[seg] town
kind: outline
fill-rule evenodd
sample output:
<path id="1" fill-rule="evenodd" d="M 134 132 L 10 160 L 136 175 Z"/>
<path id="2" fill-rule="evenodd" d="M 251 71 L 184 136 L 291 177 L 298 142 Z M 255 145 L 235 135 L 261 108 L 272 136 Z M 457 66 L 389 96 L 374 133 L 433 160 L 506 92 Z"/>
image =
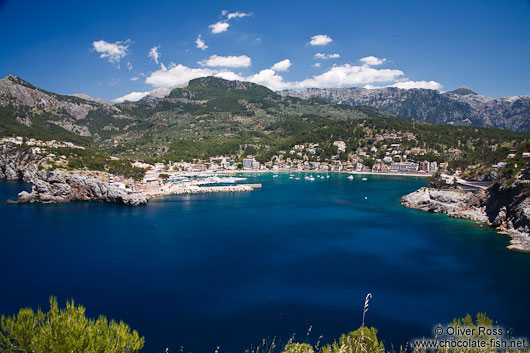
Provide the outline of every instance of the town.
<path id="1" fill-rule="evenodd" d="M 259 160 L 254 155 L 220 156 L 211 157 L 206 160 L 196 159 L 189 161 L 163 161 L 151 163 L 136 160 L 128 162 L 112 156 L 107 159 L 111 163 L 123 162 L 131 168 L 141 172 L 139 177 L 133 177 L 104 168 L 97 170 L 86 168 L 72 168 L 76 165 L 72 156 L 86 149 L 70 142 L 36 140 L 35 138 L 7 137 L 0 139 L 0 146 L 8 144 L 23 147 L 32 155 L 39 156 L 39 168 L 47 170 L 63 169 L 94 178 L 130 192 L 141 192 L 150 198 L 168 195 L 189 193 L 250 191 L 261 187 L 261 184 L 247 184 L 245 178 L 232 175 L 240 172 L 332 173 L 398 175 L 427 177 L 439 172 L 448 184 L 452 183 L 452 179 L 460 176 L 462 172 L 461 168 L 449 169 L 448 161 L 440 162 L 421 157 L 441 155 L 440 151 L 416 147 L 404 148 L 401 141 L 417 139 L 412 133 L 386 133 L 373 136 L 375 142 L 369 146 L 358 146 L 353 153 L 344 141 L 336 140 L 331 143 L 333 154 L 328 158 L 323 158 L 323 147 L 316 143 L 295 144 L 289 149 L 279 151 L 268 161 Z M 457 158 L 462 152 L 455 148 L 447 148 L 442 155 Z M 498 169 L 507 165 L 505 161 L 499 161 L 491 168 Z M 514 149 L 505 158 L 509 160 L 517 157 Z M 523 152 L 521 158 L 530 158 L 530 152 Z M 309 176 L 307 180 L 315 180 Z"/>

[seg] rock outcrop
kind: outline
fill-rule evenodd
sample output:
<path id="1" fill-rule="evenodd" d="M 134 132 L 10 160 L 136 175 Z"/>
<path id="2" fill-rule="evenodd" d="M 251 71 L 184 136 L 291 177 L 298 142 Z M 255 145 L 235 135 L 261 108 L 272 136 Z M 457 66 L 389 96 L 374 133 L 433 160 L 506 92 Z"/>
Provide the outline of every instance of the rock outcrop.
<path id="1" fill-rule="evenodd" d="M 130 193 L 125 190 L 97 180 L 95 178 L 56 171 L 49 172 L 38 170 L 38 165 L 40 157 L 23 148 L 5 145 L 0 145 L 0 178 L 5 178 L 9 180 L 20 180 L 32 184 L 32 189 L 30 193 L 24 191 L 19 193 L 17 203 L 55 203 L 75 201 L 89 201 L 113 203 L 128 205 L 142 205 L 147 203 L 147 198 L 142 193 Z"/>
<path id="2" fill-rule="evenodd" d="M 140 193 L 129 193 L 127 191 L 92 178 L 55 171 L 51 172 L 37 171 L 29 178 L 32 185 L 32 189 L 30 193 L 23 191 L 19 193 L 17 203 L 59 203 L 75 201 L 90 201 L 112 203 L 128 205 L 140 205 L 147 204 L 146 196 Z"/>
<path id="3" fill-rule="evenodd" d="M 497 183 L 491 186 L 488 190 L 476 192 L 448 189 L 434 189 L 425 187 L 402 197 L 400 202 L 403 206 L 428 212 L 441 213 L 452 217 L 473 220 L 486 223 L 495 228 L 500 232 L 508 235 L 512 238 L 508 248 L 513 250 L 530 251 L 530 184 L 522 182 L 517 182 L 507 187 Z"/>
<path id="4" fill-rule="evenodd" d="M 19 180 L 29 181 L 29 174 L 37 169 L 36 165 L 41 156 L 31 154 L 28 151 L 21 148 L 4 145 L 0 145 L 0 179 L 5 178 L 8 180 Z"/>
<path id="5" fill-rule="evenodd" d="M 485 208 L 482 201 L 485 195 L 482 193 L 476 194 L 472 192 L 457 190 L 441 189 L 441 190 L 424 187 L 401 198 L 400 203 L 407 207 L 429 212 L 442 213 L 452 217 L 475 220 L 483 222 L 487 222 L 488 218 L 485 212 Z"/>

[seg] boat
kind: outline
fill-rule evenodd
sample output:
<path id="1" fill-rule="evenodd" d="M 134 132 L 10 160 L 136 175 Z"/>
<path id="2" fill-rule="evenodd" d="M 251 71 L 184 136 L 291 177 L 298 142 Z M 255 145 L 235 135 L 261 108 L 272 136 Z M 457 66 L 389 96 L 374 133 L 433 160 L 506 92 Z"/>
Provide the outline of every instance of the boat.
<path id="1" fill-rule="evenodd" d="M 365 177 L 364 177 L 360 180 L 365 181 L 368 179 Z"/>
<path id="2" fill-rule="evenodd" d="M 347 177 L 347 179 L 352 180 L 355 178 L 353 177 L 355 176 L 351 175 Z"/>

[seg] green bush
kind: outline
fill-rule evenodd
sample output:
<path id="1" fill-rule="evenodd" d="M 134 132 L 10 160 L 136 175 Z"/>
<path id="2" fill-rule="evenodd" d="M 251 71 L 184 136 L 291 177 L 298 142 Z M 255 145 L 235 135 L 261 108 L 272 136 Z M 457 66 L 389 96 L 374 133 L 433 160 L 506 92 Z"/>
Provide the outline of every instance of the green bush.
<path id="1" fill-rule="evenodd" d="M 56 298 L 50 297 L 50 312 L 44 313 L 40 309 L 35 312 L 30 308 L 23 308 L 15 316 L 2 316 L 0 320 L 0 352 L 5 353 L 88 353 L 98 352 L 113 353 L 136 353 L 144 346 L 144 338 L 138 335 L 137 331 L 132 331 L 128 325 L 120 321 L 119 323 L 101 316 L 96 320 L 90 319 L 85 316 L 85 308 L 76 304 L 72 301 L 67 301 L 64 309 L 59 308 Z"/>
<path id="2" fill-rule="evenodd" d="M 341 335 L 339 342 L 335 342 L 322 348 L 322 353 L 384 353 L 385 351 L 384 344 L 377 339 L 377 329 L 373 328 L 362 327 L 347 334 Z"/>
<path id="3" fill-rule="evenodd" d="M 284 348 L 283 353 L 314 353 L 314 350 L 312 346 L 306 343 L 289 343 L 291 344 L 287 344 Z"/>

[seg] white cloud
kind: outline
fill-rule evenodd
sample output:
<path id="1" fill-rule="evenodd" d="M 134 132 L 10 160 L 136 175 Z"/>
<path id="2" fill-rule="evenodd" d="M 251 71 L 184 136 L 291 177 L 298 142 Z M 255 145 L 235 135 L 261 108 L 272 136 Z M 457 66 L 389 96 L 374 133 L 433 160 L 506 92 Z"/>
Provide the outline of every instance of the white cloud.
<path id="1" fill-rule="evenodd" d="M 206 60 L 201 61 L 197 62 L 202 66 L 215 67 L 247 67 L 251 65 L 251 58 L 245 55 L 237 56 L 224 56 L 212 55 Z"/>
<path id="2" fill-rule="evenodd" d="M 228 80 L 234 80 L 245 81 L 245 77 L 239 75 L 233 72 L 229 71 L 221 71 L 223 72 L 216 73 L 215 76 L 218 77 Z"/>
<path id="3" fill-rule="evenodd" d="M 220 21 L 214 24 L 209 25 L 209 28 L 211 28 L 211 32 L 215 34 L 221 33 L 227 31 L 228 27 L 229 27 L 229 23 Z"/>
<path id="4" fill-rule="evenodd" d="M 131 81 L 135 81 L 139 80 L 139 77 L 137 76 L 132 77 L 130 79 Z"/>
<path id="5" fill-rule="evenodd" d="M 321 63 L 319 62 L 316 63 L 312 65 L 311 66 L 311 67 L 320 68 L 321 67 Z"/>
<path id="6" fill-rule="evenodd" d="M 406 89 L 419 88 L 436 90 L 440 90 L 443 86 L 438 82 L 434 81 L 401 81 L 393 84 L 389 85 L 389 87 L 394 87 Z"/>
<path id="7" fill-rule="evenodd" d="M 224 32 L 228 30 L 229 26 L 230 26 L 229 21 L 235 18 L 240 18 L 250 16 L 252 16 L 252 13 L 246 13 L 238 11 L 230 13 L 228 11 L 224 10 L 221 12 L 221 16 L 226 18 L 225 19 L 213 24 L 209 25 L 209 29 L 210 28 L 212 33 L 216 34 Z"/>
<path id="8" fill-rule="evenodd" d="M 129 62 L 127 62 L 127 68 L 129 71 L 133 71 L 133 67 L 131 63 Z"/>
<path id="9" fill-rule="evenodd" d="M 199 34 L 195 42 L 196 44 L 196 48 L 203 50 L 207 49 L 208 47 L 205 43 L 201 38 L 201 34 Z"/>
<path id="10" fill-rule="evenodd" d="M 148 91 L 144 92 L 132 92 L 124 96 L 112 100 L 112 102 L 117 103 L 122 103 L 126 101 L 135 102 L 143 98 L 148 95 L 151 91 Z"/>
<path id="11" fill-rule="evenodd" d="M 118 41 L 114 43 L 110 43 L 102 40 L 92 42 L 93 48 L 96 52 L 100 53 L 100 58 L 105 59 L 114 64 L 118 64 L 121 59 L 128 54 L 128 49 L 130 44 L 130 40 L 122 41 Z"/>
<path id="12" fill-rule="evenodd" d="M 149 54 L 148 52 L 148 57 L 152 58 L 155 62 L 157 65 L 159 62 L 159 58 L 161 55 L 159 51 L 160 45 L 159 45 L 150 49 Z"/>
<path id="13" fill-rule="evenodd" d="M 316 53 L 314 56 L 314 58 L 321 59 L 333 59 L 340 58 L 340 55 L 338 53 L 332 54 Z"/>
<path id="14" fill-rule="evenodd" d="M 281 72 L 286 71 L 288 70 L 291 65 L 291 63 L 289 59 L 284 59 L 286 60 L 283 60 L 274 64 L 271 68 L 272 70 Z"/>
<path id="15" fill-rule="evenodd" d="M 316 35 L 311 37 L 311 41 L 307 44 L 314 46 L 323 46 L 328 44 L 333 41 L 330 37 L 324 34 L 319 34 L 321 35 Z"/>
<path id="16" fill-rule="evenodd" d="M 338 66 L 334 66 L 328 71 L 299 82 L 293 82 L 292 84 L 293 88 L 308 88 L 312 87 L 317 88 L 336 87 L 353 86 L 381 82 L 394 82 L 405 74 L 401 70 L 387 69 L 377 69 L 366 65 L 358 66 L 347 64 Z"/>
<path id="17" fill-rule="evenodd" d="M 412 81 L 405 77 L 403 71 L 395 69 L 380 69 L 367 64 L 357 65 L 347 64 L 334 66 L 321 74 L 313 76 L 301 81 L 285 81 L 279 72 L 289 69 L 291 62 L 286 59 L 275 64 L 271 68 L 262 70 L 253 75 L 245 76 L 226 69 L 218 69 L 206 67 L 198 68 L 192 68 L 171 63 L 167 69 L 161 62 L 161 68 L 148 76 L 144 82 L 157 88 L 164 87 L 164 88 L 185 87 L 191 79 L 209 76 L 215 76 L 230 80 L 248 81 L 263 85 L 273 90 L 316 88 L 363 86 L 367 88 L 397 87 L 406 89 L 415 88 L 441 89 L 442 85 L 434 81 Z M 200 64 L 204 66 L 217 67 L 245 67 L 250 65 L 250 58 L 246 56 L 222 57 L 214 55 Z M 115 99 L 117 101 L 141 99 L 150 92 L 132 92 L 131 94 Z M 320 67 L 320 63 L 314 63 L 313 67 Z M 372 64 L 377 61 L 371 60 Z"/>
<path id="18" fill-rule="evenodd" d="M 367 65 L 371 66 L 375 66 L 383 64 L 387 59 L 385 58 L 381 59 L 374 56 L 368 56 L 360 59 L 360 61 Z"/>
<path id="19" fill-rule="evenodd" d="M 289 88 L 289 84 L 284 82 L 282 76 L 278 75 L 273 69 L 263 69 L 258 74 L 252 75 L 246 78 L 247 81 L 253 82 L 258 84 L 263 85 L 273 90 L 280 90 Z"/>
<path id="20" fill-rule="evenodd" d="M 213 75 L 218 72 L 205 68 L 190 68 L 180 64 L 178 65 L 171 65 L 169 69 L 164 67 L 152 73 L 147 77 L 145 82 L 155 87 L 185 87 L 190 80 L 195 78 Z"/>
<path id="21" fill-rule="evenodd" d="M 222 14 L 224 13 L 226 16 L 228 20 L 230 20 L 234 18 L 240 18 L 250 16 L 252 16 L 252 13 L 245 13 L 237 11 L 232 13 L 228 13 L 225 11 L 223 11 Z"/>
<path id="22" fill-rule="evenodd" d="M 379 69 L 364 65 L 354 65 L 346 64 L 338 66 L 334 66 L 326 72 L 301 81 L 286 82 L 278 72 L 271 68 L 262 70 L 256 74 L 245 77 L 228 70 L 216 70 L 208 68 L 191 68 L 178 64 L 180 65 L 172 65 L 169 69 L 163 68 L 154 72 L 146 79 L 146 83 L 153 85 L 155 87 L 168 87 L 185 86 L 189 80 L 195 78 L 215 75 L 226 79 L 233 80 L 249 81 L 264 85 L 274 90 L 286 89 L 293 88 L 293 89 L 339 87 L 370 85 L 376 83 L 399 83 L 398 80 L 403 79 L 404 74 L 401 70 L 387 69 Z"/>

